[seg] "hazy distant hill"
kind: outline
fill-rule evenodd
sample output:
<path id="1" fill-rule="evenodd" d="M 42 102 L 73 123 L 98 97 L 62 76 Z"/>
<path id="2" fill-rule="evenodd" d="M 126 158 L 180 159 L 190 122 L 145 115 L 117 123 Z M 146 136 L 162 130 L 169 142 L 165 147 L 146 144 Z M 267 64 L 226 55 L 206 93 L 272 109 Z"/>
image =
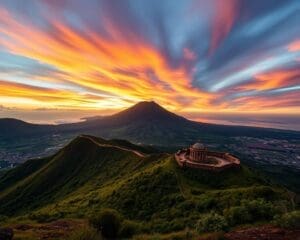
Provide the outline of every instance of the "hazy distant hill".
<path id="1" fill-rule="evenodd" d="M 100 137 L 113 138 L 120 138 L 129 140 L 136 143 L 141 143 L 148 144 L 173 146 L 190 144 L 198 139 L 212 138 L 218 136 L 237 136 L 268 137 L 283 139 L 287 138 L 300 139 L 300 132 L 287 131 L 283 130 L 256 128 L 251 127 L 231 126 L 219 125 L 202 123 L 191 121 L 168 111 L 154 102 L 140 102 L 132 107 L 119 113 L 110 116 L 98 118 L 88 120 L 83 122 L 70 124 L 52 125 L 42 125 L 30 124 L 14 119 L 0 119 L 0 138 L 5 139 L 10 139 L 16 137 L 31 137 L 39 135 L 43 135 L 56 133 L 63 134 L 92 134 Z"/>
<path id="2" fill-rule="evenodd" d="M 115 140 L 110 141 L 90 136 L 79 136 L 68 145 L 51 157 L 28 161 L 20 166 L 5 173 L 0 179 L 0 215 L 5 215 L 9 217 L 23 215 L 26 219 L 45 221 L 66 217 L 85 218 L 94 214 L 105 207 L 116 209 L 127 219 L 131 220 L 142 226 L 141 231 L 154 232 L 167 232 L 178 231 L 189 227 L 193 229 L 197 220 L 204 214 L 214 211 L 222 215 L 240 208 L 244 211 L 249 211 L 251 218 L 244 221 L 251 223 L 263 220 L 270 220 L 276 212 L 276 205 L 291 209 L 290 194 L 282 188 L 270 185 L 263 177 L 244 166 L 240 169 L 229 170 L 221 173 L 214 173 L 202 170 L 182 169 L 178 167 L 172 155 L 156 153 L 151 149 L 134 145 L 125 141 Z"/>
<path id="3" fill-rule="evenodd" d="M 33 124 L 25 122 L 21 120 L 10 118 L 3 118 L 1 119 L 0 120 L 0 138 L 11 138 L 23 136 L 31 137 L 37 134 L 46 134 L 50 132 L 54 131 L 55 126 L 53 125 L 45 125 Z"/>

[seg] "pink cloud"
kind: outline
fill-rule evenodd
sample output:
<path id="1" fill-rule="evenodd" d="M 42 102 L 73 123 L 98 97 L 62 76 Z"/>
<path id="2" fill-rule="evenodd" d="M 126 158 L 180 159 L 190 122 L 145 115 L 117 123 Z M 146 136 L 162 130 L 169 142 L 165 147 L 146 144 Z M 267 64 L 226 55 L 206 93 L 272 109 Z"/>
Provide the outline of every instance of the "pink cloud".
<path id="1" fill-rule="evenodd" d="M 213 20 L 211 38 L 211 42 L 209 52 L 210 54 L 220 45 L 221 41 L 225 38 L 232 28 L 233 25 L 238 15 L 238 1 L 236 0 L 216 0 L 215 3 L 215 15 Z"/>
<path id="2" fill-rule="evenodd" d="M 291 52 L 300 51 L 300 40 L 297 40 L 288 45 L 288 50 Z"/>

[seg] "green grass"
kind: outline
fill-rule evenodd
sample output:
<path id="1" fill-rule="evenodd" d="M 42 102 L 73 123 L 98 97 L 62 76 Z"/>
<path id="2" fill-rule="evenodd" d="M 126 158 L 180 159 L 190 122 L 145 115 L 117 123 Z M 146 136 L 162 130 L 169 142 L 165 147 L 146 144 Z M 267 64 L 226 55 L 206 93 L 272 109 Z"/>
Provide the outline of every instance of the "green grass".
<path id="1" fill-rule="evenodd" d="M 148 153 L 145 158 L 140 157 L 131 152 L 112 147 L 101 147 L 82 137 L 78 137 L 52 157 L 30 161 L 6 173 L 0 177 L 0 184 L 3 188 L 0 193 L 0 215 L 8 215 L 8 222 L 18 219 L 29 219 L 40 222 L 46 222 L 61 218 L 88 218 L 98 213 L 104 208 L 111 208 L 117 210 L 126 219 L 139 224 L 139 234 L 183 232 L 186 228 L 195 229 L 197 221 L 213 211 L 220 215 L 224 215 L 224 210 L 242 206 L 254 216 L 252 222 L 268 220 L 258 214 L 267 207 L 275 214 L 292 210 L 289 194 L 282 188 L 271 185 L 259 174 L 244 166 L 239 169 L 234 169 L 219 173 L 196 169 L 185 169 L 179 168 L 174 159 L 173 155 L 158 153 L 149 153 L 146 148 L 134 145 L 126 141 L 114 140 L 108 141 L 101 139 L 93 138 L 100 143 L 116 145 Z M 256 200 L 261 205 L 261 209 L 251 209 Z"/>

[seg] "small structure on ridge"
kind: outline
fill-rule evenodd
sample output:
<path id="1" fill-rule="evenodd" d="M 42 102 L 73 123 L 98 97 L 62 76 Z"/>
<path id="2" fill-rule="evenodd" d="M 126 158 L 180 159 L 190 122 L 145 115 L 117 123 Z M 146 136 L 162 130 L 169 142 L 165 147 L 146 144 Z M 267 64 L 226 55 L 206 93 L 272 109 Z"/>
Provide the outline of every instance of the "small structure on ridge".
<path id="1" fill-rule="evenodd" d="M 189 147 L 190 148 L 180 150 L 175 154 L 175 158 L 179 166 L 182 167 L 196 168 L 209 170 L 216 171 L 220 171 L 231 168 L 236 168 L 240 167 L 240 160 L 232 155 L 228 153 L 222 152 L 209 151 L 202 143 L 196 143 Z"/>

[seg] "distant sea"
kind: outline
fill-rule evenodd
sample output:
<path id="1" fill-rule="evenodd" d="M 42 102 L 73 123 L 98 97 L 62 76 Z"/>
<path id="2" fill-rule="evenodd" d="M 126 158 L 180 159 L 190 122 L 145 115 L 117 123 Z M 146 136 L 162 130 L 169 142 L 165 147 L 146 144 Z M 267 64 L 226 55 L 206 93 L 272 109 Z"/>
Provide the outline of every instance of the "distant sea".
<path id="1" fill-rule="evenodd" d="M 202 122 L 218 124 L 229 125 L 253 126 L 256 127 L 271 128 L 291 130 L 300 131 L 300 115 L 295 115 L 263 114 L 259 115 L 247 114 L 237 114 L 233 115 L 225 114 L 205 114 L 199 118 L 193 120 Z"/>

